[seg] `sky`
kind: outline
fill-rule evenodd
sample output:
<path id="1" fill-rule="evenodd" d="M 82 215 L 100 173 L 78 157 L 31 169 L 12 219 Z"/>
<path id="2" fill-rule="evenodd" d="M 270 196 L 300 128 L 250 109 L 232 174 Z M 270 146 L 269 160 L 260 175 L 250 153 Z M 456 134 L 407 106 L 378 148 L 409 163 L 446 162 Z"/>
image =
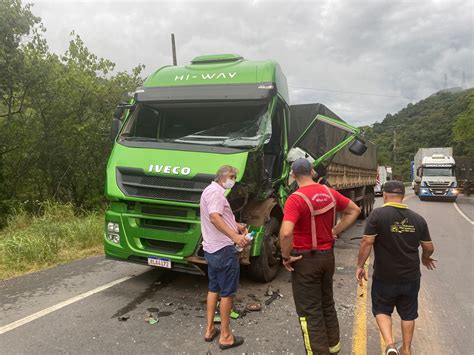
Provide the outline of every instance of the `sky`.
<path id="1" fill-rule="evenodd" d="M 206 54 L 237 53 L 249 59 L 273 59 L 279 62 L 288 80 L 291 104 L 322 102 L 347 121 L 356 125 L 364 125 L 382 121 L 387 113 L 395 113 L 410 103 L 414 103 L 446 87 L 460 87 L 464 81 L 466 89 L 474 85 L 474 0 L 381 0 L 251 1 L 114 1 L 29 0 L 34 4 L 33 13 L 41 18 L 46 30 L 45 35 L 51 51 L 62 54 L 67 48 L 71 31 L 78 33 L 90 51 L 115 63 L 117 70 L 130 70 L 139 64 L 145 64 L 144 77 L 162 66 L 172 64 L 170 34 L 174 32 L 176 39 L 178 65 L 189 63 L 195 56 Z"/>

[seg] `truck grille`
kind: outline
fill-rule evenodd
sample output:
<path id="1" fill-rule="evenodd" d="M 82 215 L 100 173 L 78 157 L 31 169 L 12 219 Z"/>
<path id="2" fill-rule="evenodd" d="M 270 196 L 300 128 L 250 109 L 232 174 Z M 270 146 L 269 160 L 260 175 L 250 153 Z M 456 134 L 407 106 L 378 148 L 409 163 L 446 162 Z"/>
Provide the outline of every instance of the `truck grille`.
<path id="1" fill-rule="evenodd" d="M 188 223 L 169 221 L 158 220 L 150 219 L 141 219 L 143 227 L 147 228 L 165 230 L 169 231 L 182 232 L 187 232 L 190 228 L 190 224 Z"/>
<path id="2" fill-rule="evenodd" d="M 199 203 L 200 197 L 203 191 L 210 183 L 214 179 L 214 175 L 203 174 L 199 174 L 191 179 L 146 175 L 142 169 L 133 168 L 117 167 L 117 183 L 123 193 L 128 196 L 138 197 L 152 199 L 169 200 L 183 202 Z"/>
<path id="3" fill-rule="evenodd" d="M 146 245 L 151 249 L 164 253 L 171 253 L 175 254 L 176 253 L 181 252 L 185 245 L 184 243 L 173 242 L 157 240 L 151 239 L 141 238 L 141 242 Z"/>
<path id="4" fill-rule="evenodd" d="M 451 186 L 451 182 L 431 182 L 427 181 L 426 183 L 430 190 L 433 195 L 443 196 L 448 194 L 449 188 Z"/>

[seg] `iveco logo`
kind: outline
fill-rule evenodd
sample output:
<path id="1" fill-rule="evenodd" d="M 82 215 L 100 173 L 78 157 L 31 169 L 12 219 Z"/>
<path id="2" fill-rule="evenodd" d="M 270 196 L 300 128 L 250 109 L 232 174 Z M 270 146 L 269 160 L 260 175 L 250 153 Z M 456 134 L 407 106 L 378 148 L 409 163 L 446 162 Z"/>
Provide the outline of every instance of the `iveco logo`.
<path id="1" fill-rule="evenodd" d="M 160 165 L 150 164 L 149 167 L 148 172 L 163 173 L 167 174 L 180 175 L 189 175 L 191 171 L 192 170 L 188 167 L 171 166 L 165 165 Z"/>

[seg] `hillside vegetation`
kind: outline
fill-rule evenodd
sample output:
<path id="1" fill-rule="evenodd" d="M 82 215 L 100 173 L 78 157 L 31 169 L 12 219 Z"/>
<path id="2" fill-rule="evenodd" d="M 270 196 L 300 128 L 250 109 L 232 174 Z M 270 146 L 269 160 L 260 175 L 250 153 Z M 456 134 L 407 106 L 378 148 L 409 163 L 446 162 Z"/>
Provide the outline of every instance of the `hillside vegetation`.
<path id="1" fill-rule="evenodd" d="M 113 112 L 116 105 L 141 84 L 140 73 L 144 66 L 138 65 L 131 73 L 114 71 L 115 64 L 106 59 L 98 57 L 89 51 L 79 36 L 73 32 L 68 50 L 60 55 L 51 52 L 43 36 L 44 28 L 39 18 L 33 15 L 31 4 L 24 4 L 19 0 L 1 0 L 0 6 L 0 228 L 6 224 L 7 216 L 18 209 L 35 213 L 39 211 L 42 202 L 49 200 L 72 204 L 75 210 L 101 208 L 104 202 L 103 196 L 106 161 L 112 146 L 109 136 Z"/>
<path id="2" fill-rule="evenodd" d="M 417 150 L 422 147 L 454 147 L 454 155 L 461 155 L 474 156 L 474 89 L 470 89 L 459 92 L 439 92 L 415 104 L 409 104 L 395 115 L 387 114 L 382 122 L 377 122 L 371 126 L 363 127 L 367 138 L 376 144 L 378 152 L 378 160 L 380 165 L 388 165 L 394 167 L 394 175 L 406 181 L 410 178 L 410 164 Z"/>

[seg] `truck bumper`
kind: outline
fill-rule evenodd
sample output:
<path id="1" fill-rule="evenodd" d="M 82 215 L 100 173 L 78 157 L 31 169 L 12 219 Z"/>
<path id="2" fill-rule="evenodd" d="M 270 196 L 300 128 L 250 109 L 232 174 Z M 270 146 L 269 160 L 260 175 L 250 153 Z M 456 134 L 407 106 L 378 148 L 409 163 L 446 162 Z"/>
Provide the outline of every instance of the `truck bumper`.
<path id="1" fill-rule="evenodd" d="M 422 200 L 445 201 L 447 201 L 454 202 L 456 199 L 459 192 L 457 188 L 448 188 L 444 193 L 440 193 L 432 190 L 432 189 L 425 187 L 421 187 L 420 186 L 418 195 L 421 201 Z"/>

